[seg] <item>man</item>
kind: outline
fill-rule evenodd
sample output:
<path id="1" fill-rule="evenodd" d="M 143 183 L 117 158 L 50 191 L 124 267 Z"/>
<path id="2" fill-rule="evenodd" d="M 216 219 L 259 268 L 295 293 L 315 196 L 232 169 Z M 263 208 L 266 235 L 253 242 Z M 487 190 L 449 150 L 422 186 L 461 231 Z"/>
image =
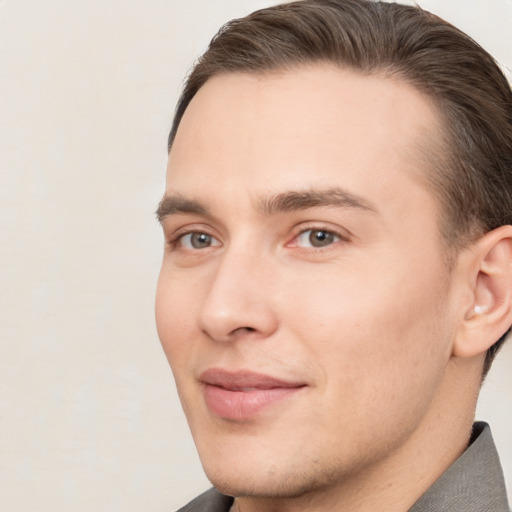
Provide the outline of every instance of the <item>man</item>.
<path id="1" fill-rule="evenodd" d="M 204 469 L 215 488 L 181 509 L 193 511 L 494 511 L 509 511 L 501 470 L 488 425 L 472 423 L 480 384 L 512 322 L 512 95 L 509 85 L 489 55 L 459 30 L 418 8 L 360 0 L 304 0 L 259 11 L 223 27 L 190 75 L 178 105 L 170 139 L 166 190 L 157 212 L 167 239 L 156 303 L 157 326 Z"/>

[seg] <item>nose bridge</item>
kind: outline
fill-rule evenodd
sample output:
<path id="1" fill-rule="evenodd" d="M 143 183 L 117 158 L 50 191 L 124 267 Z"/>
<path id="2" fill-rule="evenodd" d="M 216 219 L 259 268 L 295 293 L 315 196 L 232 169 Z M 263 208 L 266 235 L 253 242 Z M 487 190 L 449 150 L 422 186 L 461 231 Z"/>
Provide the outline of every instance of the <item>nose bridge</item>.
<path id="1" fill-rule="evenodd" d="M 223 254 L 219 256 L 219 260 L 213 277 L 201 308 L 200 317 L 201 328 L 212 338 L 218 341 L 230 341 L 243 332 L 251 332 L 253 337 L 256 333 L 262 337 L 270 335 L 277 328 L 277 320 L 272 303 L 270 260 L 249 244 L 240 243 L 226 248 Z"/>

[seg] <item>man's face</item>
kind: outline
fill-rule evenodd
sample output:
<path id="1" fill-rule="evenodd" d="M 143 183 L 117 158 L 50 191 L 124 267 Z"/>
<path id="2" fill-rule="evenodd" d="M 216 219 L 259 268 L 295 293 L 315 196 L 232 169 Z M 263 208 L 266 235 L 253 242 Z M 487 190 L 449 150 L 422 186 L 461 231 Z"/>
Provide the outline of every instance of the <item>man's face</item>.
<path id="1" fill-rule="evenodd" d="M 209 79 L 192 101 L 183 117 L 169 160 L 165 200 L 160 205 L 166 245 L 158 287 L 156 311 L 159 335 L 176 379 L 179 394 L 207 475 L 222 491 L 234 495 L 295 496 L 304 491 L 337 484 L 362 470 L 372 470 L 411 449 L 420 432 L 434 422 L 454 332 L 453 296 L 439 234 L 437 202 L 422 182 L 423 169 L 416 146 L 422 138 L 435 138 L 435 114 L 429 102 L 407 84 L 376 76 L 364 76 L 327 66 L 314 66 L 293 71 L 258 75 L 230 74 Z"/>

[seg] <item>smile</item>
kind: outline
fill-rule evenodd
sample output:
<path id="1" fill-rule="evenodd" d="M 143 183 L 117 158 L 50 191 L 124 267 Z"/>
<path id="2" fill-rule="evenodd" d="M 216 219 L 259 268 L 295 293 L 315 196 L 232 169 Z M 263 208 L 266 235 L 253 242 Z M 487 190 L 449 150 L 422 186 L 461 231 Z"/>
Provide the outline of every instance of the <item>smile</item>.
<path id="1" fill-rule="evenodd" d="M 265 409 L 291 397 L 307 385 L 303 383 L 286 381 L 269 376 L 245 371 L 237 372 L 230 372 L 220 369 L 210 369 L 203 373 L 200 379 L 204 386 L 204 396 L 207 407 L 213 414 L 223 419 L 236 420 L 243 420 L 252 418 Z"/>

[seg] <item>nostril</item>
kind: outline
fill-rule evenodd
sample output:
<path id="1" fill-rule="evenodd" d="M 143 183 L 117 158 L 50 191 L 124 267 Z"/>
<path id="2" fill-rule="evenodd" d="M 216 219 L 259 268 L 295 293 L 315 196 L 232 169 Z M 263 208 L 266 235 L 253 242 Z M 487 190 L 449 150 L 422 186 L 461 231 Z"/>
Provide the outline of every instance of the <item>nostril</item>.
<path id="1" fill-rule="evenodd" d="M 232 333 L 232 334 L 241 333 L 249 333 L 256 332 L 257 330 L 256 328 L 250 327 L 238 327 L 240 328 L 236 328 Z"/>

